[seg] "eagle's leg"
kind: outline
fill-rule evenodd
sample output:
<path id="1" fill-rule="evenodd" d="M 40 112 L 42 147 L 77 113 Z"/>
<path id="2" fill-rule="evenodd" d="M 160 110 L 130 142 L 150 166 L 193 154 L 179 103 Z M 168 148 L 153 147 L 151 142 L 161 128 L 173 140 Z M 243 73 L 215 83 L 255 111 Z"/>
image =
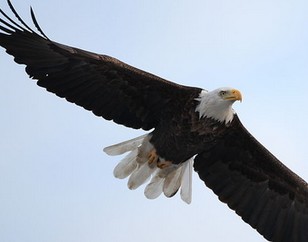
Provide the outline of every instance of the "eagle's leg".
<path id="1" fill-rule="evenodd" d="M 167 168 L 168 167 L 172 165 L 172 162 L 171 161 L 167 161 L 163 159 L 159 159 L 157 163 L 157 167 L 161 169 Z"/>
<path id="2" fill-rule="evenodd" d="M 159 159 L 159 158 L 157 154 L 155 149 L 153 149 L 149 152 L 148 157 L 148 161 L 149 165 L 152 165 L 153 163 L 157 163 Z"/>
<path id="3" fill-rule="evenodd" d="M 156 163 L 157 167 L 161 169 L 163 169 L 168 167 L 173 164 L 172 163 L 171 161 L 167 161 L 163 159 L 160 159 L 155 149 L 153 149 L 149 152 L 148 157 L 148 162 L 150 166 L 155 163 Z"/>

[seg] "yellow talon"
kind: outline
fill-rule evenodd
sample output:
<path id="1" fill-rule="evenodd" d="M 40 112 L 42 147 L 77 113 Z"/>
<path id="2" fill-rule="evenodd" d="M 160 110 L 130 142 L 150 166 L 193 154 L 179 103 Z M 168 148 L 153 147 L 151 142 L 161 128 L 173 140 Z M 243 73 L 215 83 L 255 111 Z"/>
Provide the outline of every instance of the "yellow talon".
<path id="1" fill-rule="evenodd" d="M 149 165 L 153 165 L 152 164 L 157 162 L 158 161 L 158 157 L 156 153 L 156 150 L 154 149 L 150 151 L 148 155 L 148 161 Z"/>
<path id="2" fill-rule="evenodd" d="M 168 167 L 173 164 L 172 163 L 171 161 L 159 160 L 157 164 L 157 166 L 158 168 L 163 169 Z"/>
<path id="3" fill-rule="evenodd" d="M 155 164 L 158 168 L 163 169 L 168 167 L 173 164 L 172 163 L 171 161 L 166 161 L 163 159 L 159 159 L 159 156 L 157 154 L 155 149 L 151 150 L 148 154 L 148 162 L 149 166 L 154 166 Z"/>

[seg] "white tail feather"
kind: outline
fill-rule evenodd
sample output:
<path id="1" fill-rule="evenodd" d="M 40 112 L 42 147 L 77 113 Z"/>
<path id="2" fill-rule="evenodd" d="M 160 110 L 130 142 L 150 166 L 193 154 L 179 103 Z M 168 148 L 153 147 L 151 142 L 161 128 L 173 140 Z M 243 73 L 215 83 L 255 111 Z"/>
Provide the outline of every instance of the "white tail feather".
<path id="1" fill-rule="evenodd" d="M 138 147 L 138 153 L 136 159 L 137 163 L 141 165 L 148 161 L 148 157 L 149 153 L 150 152 L 154 149 L 153 145 L 149 142 L 151 135 L 147 135 L 143 140 L 141 146 Z"/>
<path id="2" fill-rule="evenodd" d="M 183 170 L 180 195 L 182 200 L 188 204 L 190 204 L 192 199 L 192 174 L 193 158 L 191 158 L 183 164 Z"/>
<path id="3" fill-rule="evenodd" d="M 172 165 L 172 166 L 162 169 L 157 169 L 157 170 L 155 174 L 152 178 L 150 182 L 146 187 L 144 193 L 147 198 L 152 199 L 156 198 L 163 192 L 163 188 L 166 176 L 171 172 L 175 170 L 176 169 L 176 165 Z"/>
<path id="4" fill-rule="evenodd" d="M 111 156 L 120 155 L 132 150 L 136 149 L 137 147 L 141 145 L 144 139 L 148 134 L 146 134 L 141 136 L 140 136 L 130 140 L 126 141 L 110 146 L 103 148 L 104 152 Z"/>
<path id="5" fill-rule="evenodd" d="M 166 197 L 170 197 L 174 196 L 180 187 L 181 183 L 181 172 L 182 168 L 180 165 L 178 168 L 171 172 L 166 176 L 164 184 L 163 191 Z"/>
<path id="6" fill-rule="evenodd" d="M 189 204 L 191 202 L 192 188 L 192 168 L 193 158 L 190 159 L 183 163 L 178 165 L 174 165 L 161 169 L 157 167 L 157 162 L 149 163 L 148 160 L 149 154 L 154 148 L 150 141 L 151 135 L 147 134 L 135 138 L 115 145 L 113 145 L 105 148 L 104 151 L 109 155 L 119 155 L 129 151 L 131 151 L 127 156 L 122 159 L 114 169 L 114 177 L 122 179 L 129 176 L 128 185 L 129 189 L 136 189 L 152 177 L 151 181 L 146 187 L 144 193 L 148 199 L 156 199 L 162 192 L 168 197 L 172 197 L 181 187 L 181 196 L 182 200 Z"/>
<path id="7" fill-rule="evenodd" d="M 136 157 L 138 152 L 138 150 L 136 149 L 131 152 L 123 159 L 122 159 L 114 169 L 114 171 L 113 173 L 116 178 L 123 179 L 129 176 L 137 167 Z"/>
<path id="8" fill-rule="evenodd" d="M 137 188 L 146 182 L 151 176 L 153 172 L 157 169 L 156 164 L 153 165 L 155 166 L 151 166 L 147 163 L 145 163 L 140 166 L 133 172 L 129 178 L 128 183 L 128 185 L 129 189 L 133 190 Z"/>
<path id="9" fill-rule="evenodd" d="M 156 175 L 151 179 L 151 181 L 146 187 L 144 191 L 145 196 L 149 199 L 154 199 L 160 196 L 163 190 L 164 178 L 160 177 Z"/>

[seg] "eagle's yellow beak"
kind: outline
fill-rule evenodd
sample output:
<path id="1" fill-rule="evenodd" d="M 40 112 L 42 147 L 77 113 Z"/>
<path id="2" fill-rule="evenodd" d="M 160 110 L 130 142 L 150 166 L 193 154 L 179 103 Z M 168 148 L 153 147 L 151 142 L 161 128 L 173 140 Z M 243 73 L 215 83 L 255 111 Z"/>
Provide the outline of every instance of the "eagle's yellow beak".
<path id="1" fill-rule="evenodd" d="M 231 100 L 238 101 L 242 102 L 242 96 L 240 91 L 236 89 L 231 89 L 229 92 L 228 91 L 224 97 L 225 100 Z"/>

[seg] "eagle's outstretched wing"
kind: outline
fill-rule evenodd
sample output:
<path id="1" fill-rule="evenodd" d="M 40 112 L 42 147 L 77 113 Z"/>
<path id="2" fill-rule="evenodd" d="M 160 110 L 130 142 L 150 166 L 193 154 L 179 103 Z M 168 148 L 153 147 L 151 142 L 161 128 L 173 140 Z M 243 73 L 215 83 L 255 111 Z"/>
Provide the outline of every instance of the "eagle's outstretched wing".
<path id="1" fill-rule="evenodd" d="M 8 0 L 9 6 L 20 24 L 13 20 L 1 10 L 0 25 L 0 45 L 4 47 L 8 53 L 14 56 L 17 63 L 25 64 L 27 73 L 41 86 L 61 97 L 65 98 L 69 101 L 81 106 L 97 115 L 132 128 L 142 128 L 147 130 L 158 126 L 162 115 L 175 113 L 177 109 L 185 106 L 185 102 L 197 96 L 202 90 L 198 88 L 181 86 L 130 66 L 114 58 L 89 52 L 60 44 L 50 40 L 43 32 L 38 25 L 32 10 L 31 11 L 33 21 L 39 33 L 34 31 L 24 23 Z M 194 166 L 200 177 L 218 196 L 220 200 L 226 203 L 249 224 L 256 229 L 268 240 L 279 242 L 308 242 L 308 184 L 281 163 L 248 133 L 236 116 L 222 137 L 217 139 L 210 149 L 201 153 L 196 156 Z"/>
<path id="2" fill-rule="evenodd" d="M 259 231 L 264 237 L 270 241 L 281 242 L 308 242 L 308 184 L 285 166 L 267 150 L 245 129 L 236 115 L 226 134 L 210 151 L 199 154 L 195 159 L 194 167 L 205 184 L 214 191 L 221 201 L 227 203 L 229 207 L 242 217 L 243 220 Z"/>
<path id="3" fill-rule="evenodd" d="M 40 34 L 32 30 L 22 19 L 15 10 L 9 0 L 8 2 L 10 7 L 16 18 L 19 20 L 20 24 L 13 20 L 1 10 L 2 17 L 0 19 L 0 45 L 4 47 L 8 53 L 14 56 L 17 63 L 26 65 L 26 72 L 34 79 L 38 80 L 37 84 L 45 88 L 51 92 L 91 111 L 95 114 L 103 117 L 108 120 L 112 120 L 119 124 L 134 128 L 140 128 L 148 130 L 157 126 L 163 111 L 165 114 L 167 108 L 173 109 L 181 107 L 181 101 L 185 102 L 186 98 L 201 91 L 197 88 L 187 87 L 170 82 L 156 76 L 133 67 L 109 56 L 97 54 L 57 43 L 48 39 L 39 26 L 31 9 L 32 19 Z"/>

